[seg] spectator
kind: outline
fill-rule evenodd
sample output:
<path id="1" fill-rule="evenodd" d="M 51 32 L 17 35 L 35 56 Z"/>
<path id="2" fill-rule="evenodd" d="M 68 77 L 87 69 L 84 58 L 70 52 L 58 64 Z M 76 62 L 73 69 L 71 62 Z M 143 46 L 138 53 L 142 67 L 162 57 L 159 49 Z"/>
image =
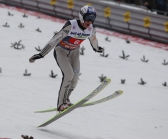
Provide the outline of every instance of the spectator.
<path id="1" fill-rule="evenodd" d="M 164 0 L 154 0 L 154 2 L 156 5 L 157 10 L 160 10 L 156 12 L 158 13 L 156 14 L 165 15 L 166 11 L 167 13 L 167 8 L 166 1 Z"/>
<path id="2" fill-rule="evenodd" d="M 133 0 L 126 0 L 126 3 L 133 4 L 135 4 L 135 1 Z"/>
<path id="3" fill-rule="evenodd" d="M 152 7 L 150 6 L 148 2 L 145 2 L 144 5 L 146 8 L 152 12 L 154 11 Z"/>

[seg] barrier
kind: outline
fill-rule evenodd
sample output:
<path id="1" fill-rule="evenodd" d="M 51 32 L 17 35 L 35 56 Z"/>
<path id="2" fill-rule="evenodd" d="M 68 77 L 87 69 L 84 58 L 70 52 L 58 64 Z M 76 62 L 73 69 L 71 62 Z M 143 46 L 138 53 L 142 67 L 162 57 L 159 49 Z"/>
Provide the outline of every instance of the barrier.
<path id="1" fill-rule="evenodd" d="M 68 20 L 75 18 L 78 18 L 79 9 L 83 6 L 86 5 L 91 5 L 95 8 L 97 12 L 97 16 L 96 20 L 94 24 L 99 27 L 106 29 L 115 31 L 123 33 L 130 35 L 137 36 L 154 41 L 165 43 L 168 43 L 168 17 L 151 13 L 148 13 L 143 11 L 139 11 L 134 9 L 130 9 L 126 7 L 122 7 L 119 5 L 114 5 L 112 4 L 94 0 L 81 0 L 83 1 L 75 0 L 0 0 L 0 3 L 2 3 L 13 6 L 21 7 L 27 9 L 41 12 L 50 15 L 62 18 Z"/>

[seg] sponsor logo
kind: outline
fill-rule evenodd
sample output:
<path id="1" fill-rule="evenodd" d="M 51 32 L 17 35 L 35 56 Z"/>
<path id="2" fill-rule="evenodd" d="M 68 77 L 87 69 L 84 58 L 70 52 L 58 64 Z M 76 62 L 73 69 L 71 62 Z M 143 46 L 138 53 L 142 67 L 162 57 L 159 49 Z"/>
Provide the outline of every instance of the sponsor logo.
<path id="1" fill-rule="evenodd" d="M 74 44 L 79 45 L 81 41 L 80 40 L 76 40 L 74 43 Z"/>
<path id="2" fill-rule="evenodd" d="M 74 69 L 74 73 L 79 73 L 79 69 Z"/>
<path id="3" fill-rule="evenodd" d="M 116 95 L 119 95 L 120 94 L 117 90 L 116 93 Z"/>
<path id="4" fill-rule="evenodd" d="M 90 6 L 88 8 L 88 13 L 92 13 L 96 12 L 94 8 Z"/>
<path id="5" fill-rule="evenodd" d="M 105 81 L 101 83 L 102 84 L 98 86 L 90 95 L 85 98 L 85 100 L 89 100 L 102 90 L 108 83 L 109 82 L 105 80 Z"/>
<path id="6" fill-rule="evenodd" d="M 60 44 L 62 47 L 72 50 L 78 48 L 80 46 L 78 45 L 73 46 L 73 44 L 70 44 L 66 42 L 62 41 L 61 40 Z"/>
<path id="7" fill-rule="evenodd" d="M 67 43 L 70 45 L 78 46 L 85 40 L 82 39 L 70 38 Z"/>
<path id="8" fill-rule="evenodd" d="M 89 36 L 90 34 L 81 33 L 75 32 L 71 32 L 70 35 L 74 35 L 75 38 L 85 38 Z"/>

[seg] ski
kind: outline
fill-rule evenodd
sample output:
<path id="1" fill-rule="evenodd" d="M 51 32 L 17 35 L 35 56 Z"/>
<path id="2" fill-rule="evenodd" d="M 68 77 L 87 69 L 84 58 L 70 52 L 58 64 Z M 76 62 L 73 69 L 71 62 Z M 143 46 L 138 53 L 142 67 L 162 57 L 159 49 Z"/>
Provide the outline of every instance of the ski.
<path id="1" fill-rule="evenodd" d="M 71 106 L 65 110 L 57 114 L 53 117 L 44 123 L 38 126 L 39 127 L 43 127 L 48 125 L 57 120 L 63 116 L 67 114 L 83 104 L 88 101 L 95 96 L 105 88 L 111 81 L 111 79 L 105 79 L 98 87 L 87 96 L 78 102 Z"/>
<path id="2" fill-rule="evenodd" d="M 117 90 L 119 91 L 116 91 L 112 94 L 108 96 L 98 100 L 91 102 L 85 103 L 78 107 L 79 108 L 93 105 L 102 103 L 108 101 L 121 95 L 122 93 L 123 95 L 123 91 L 121 90 Z M 50 109 L 38 111 L 35 111 L 35 113 L 43 113 L 57 111 L 57 108 L 50 108 Z"/>

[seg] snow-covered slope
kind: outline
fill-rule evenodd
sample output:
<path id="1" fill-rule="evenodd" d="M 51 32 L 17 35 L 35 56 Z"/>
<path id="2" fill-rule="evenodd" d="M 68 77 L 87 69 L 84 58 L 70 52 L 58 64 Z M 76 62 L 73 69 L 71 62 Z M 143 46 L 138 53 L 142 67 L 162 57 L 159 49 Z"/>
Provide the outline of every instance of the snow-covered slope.
<path id="1" fill-rule="evenodd" d="M 93 51 L 88 40 L 82 43 L 86 50 L 83 52 L 86 54 L 80 56 L 81 64 L 81 74 L 78 85 L 71 97 L 71 102 L 76 102 L 88 94 L 100 84 L 99 76 L 102 74 L 112 79 L 112 83 L 97 96 L 93 100 L 101 98 L 111 94 L 116 90 L 123 90 L 123 95 L 108 102 L 93 106 L 77 109 L 48 126 L 43 128 L 37 128 L 37 126 L 52 117 L 56 112 L 41 114 L 35 114 L 33 111 L 56 107 L 59 87 L 61 83 L 62 76 L 53 56 L 53 50 L 45 58 L 38 60 L 33 64 L 28 61 L 32 55 L 38 53 L 34 48 L 39 46 L 42 48 L 54 34 L 54 32 L 59 31 L 63 24 L 44 19 L 39 19 L 34 16 L 28 16 L 28 18 L 23 18 L 23 13 L 8 9 L 0 8 L 0 67 L 2 71 L 0 74 L 0 138 L 4 138 L 19 139 L 21 134 L 32 136 L 36 139 L 124 139 L 166 139 L 168 136 L 168 87 L 164 87 L 161 83 L 168 82 L 168 66 L 162 65 L 164 59 L 168 62 L 168 51 L 156 48 L 146 46 L 133 42 L 129 44 L 125 42 L 125 40 L 114 37 L 109 37 L 110 42 L 105 41 L 106 36 L 97 32 L 97 37 L 99 41 L 99 45 L 105 48 L 105 53 L 110 55 L 106 58 L 101 56 Z M 11 47 L 11 44 L 19 41 L 25 46 L 25 49 L 18 50 Z M 118 56 L 122 56 L 122 49 L 126 55 L 131 55 L 127 60 L 123 60 Z M 49 78 L 52 69 L 55 74 L 58 74 L 57 78 Z M 138 84 L 141 77 L 148 84 L 142 85 Z M 150 61 L 146 64 L 140 60 L 143 56 Z M 26 69 L 32 76 L 22 76 Z M 126 79 L 126 83 L 121 85 L 121 79 Z M 20 23 L 24 24 L 24 28 L 19 28 Z M 13 16 L 8 16 L 8 11 L 15 15 Z M 7 22 L 10 27 L 2 27 Z M 40 33 L 35 30 L 38 28 L 43 32 Z"/>

